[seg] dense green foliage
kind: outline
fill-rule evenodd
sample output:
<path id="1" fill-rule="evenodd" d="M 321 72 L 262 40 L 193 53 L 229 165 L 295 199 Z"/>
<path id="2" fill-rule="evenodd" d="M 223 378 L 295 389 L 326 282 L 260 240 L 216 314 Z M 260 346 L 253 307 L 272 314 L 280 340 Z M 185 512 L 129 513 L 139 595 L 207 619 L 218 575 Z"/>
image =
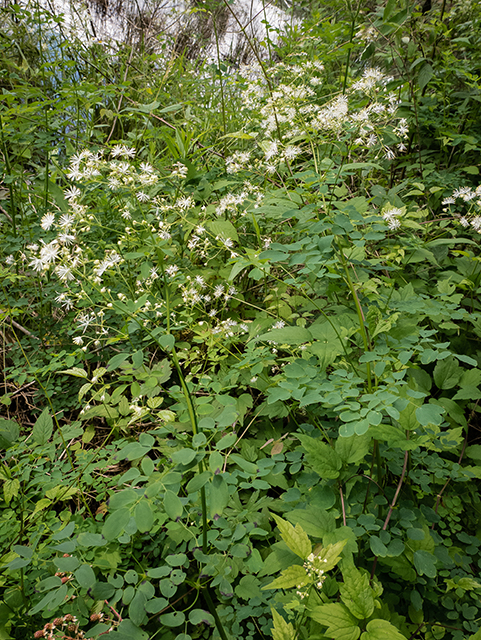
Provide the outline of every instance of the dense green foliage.
<path id="1" fill-rule="evenodd" d="M 108 637 L 117 640 L 263 639 L 286 640 L 457 640 L 481 638 L 481 530 L 479 421 L 481 392 L 481 331 L 480 278 L 481 189 L 478 185 L 481 11 L 476 2 L 433 3 L 431 10 L 391 0 L 385 3 L 321 5 L 275 44 L 267 36 L 249 65 L 189 61 L 185 55 L 81 43 L 61 38 L 48 14 L 14 5 L 2 10 L 0 49 L 1 117 L 1 326 L 3 377 L 0 399 L 0 639 Z"/>

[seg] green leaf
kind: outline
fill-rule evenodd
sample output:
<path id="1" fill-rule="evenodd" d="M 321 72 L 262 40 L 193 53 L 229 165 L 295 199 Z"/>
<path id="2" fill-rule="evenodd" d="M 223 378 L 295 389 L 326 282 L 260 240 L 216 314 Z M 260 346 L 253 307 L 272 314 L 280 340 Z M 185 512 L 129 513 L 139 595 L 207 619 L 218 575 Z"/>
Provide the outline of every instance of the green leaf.
<path id="1" fill-rule="evenodd" d="M 12 498 L 17 496 L 19 492 L 20 486 L 20 481 L 16 478 L 11 479 L 6 479 L 3 485 L 3 489 L 5 501 L 8 505 Z"/>
<path id="2" fill-rule="evenodd" d="M 328 627 L 326 632 L 328 637 L 337 640 L 357 640 L 360 634 L 360 631 L 357 620 L 349 611 L 346 606 L 340 603 L 333 603 L 314 607 L 308 611 L 308 615 L 314 620 L 320 624 Z"/>
<path id="3" fill-rule="evenodd" d="M 455 358 L 451 357 L 438 361 L 434 370 L 433 375 L 436 386 L 440 389 L 450 389 L 455 387 L 459 382 L 464 372 L 463 368 L 459 366 L 459 365 Z"/>
<path id="4" fill-rule="evenodd" d="M 432 554 L 427 551 L 421 549 L 414 552 L 413 559 L 414 565 L 419 575 L 425 575 L 431 578 L 435 578 L 437 574 L 436 565 L 436 557 Z"/>
<path id="5" fill-rule="evenodd" d="M 276 515 L 272 514 L 280 531 L 282 538 L 289 548 L 292 551 L 303 560 L 307 559 L 312 550 L 312 545 L 306 533 L 298 523 L 294 526 L 287 521 Z"/>
<path id="6" fill-rule="evenodd" d="M 274 329 L 255 338 L 256 341 L 272 341 L 278 344 L 297 345 L 307 342 L 311 342 L 312 338 L 310 331 L 302 327 L 292 326 L 287 326 L 279 329 Z"/>
<path id="7" fill-rule="evenodd" d="M 74 572 L 74 576 L 81 587 L 88 589 L 94 585 L 96 581 L 96 577 L 94 572 L 92 568 L 87 564 L 83 564 Z"/>
<path id="8" fill-rule="evenodd" d="M 187 483 L 186 488 L 187 493 L 194 493 L 200 490 L 208 481 L 212 475 L 211 471 L 205 471 L 200 474 L 197 474 Z"/>
<path id="9" fill-rule="evenodd" d="M 139 499 L 139 494 L 135 490 L 131 489 L 126 489 L 119 492 L 110 497 L 108 503 L 109 509 L 113 511 L 114 510 L 122 508 L 134 503 Z"/>
<path id="10" fill-rule="evenodd" d="M 388 549 L 378 536 L 372 535 L 369 540 L 370 547 L 374 555 L 384 557 L 388 556 Z"/>
<path id="11" fill-rule="evenodd" d="M 130 518 L 130 510 L 126 507 L 124 507 L 111 514 L 106 520 L 102 528 L 102 534 L 107 540 L 112 541 L 119 537 L 129 522 Z"/>
<path id="12" fill-rule="evenodd" d="M 306 452 L 306 460 L 310 467 L 324 479 L 336 479 L 340 474 L 340 470 L 342 466 L 342 462 L 340 457 L 333 448 L 320 440 L 320 438 L 311 438 L 307 436 L 298 435 L 299 440 L 301 441 L 302 445 Z"/>
<path id="13" fill-rule="evenodd" d="M 431 65 L 425 62 L 421 67 L 418 74 L 418 83 L 419 87 L 422 91 L 434 75 L 434 71 Z"/>
<path id="14" fill-rule="evenodd" d="M 159 617 L 159 622 L 163 625 L 170 627 L 177 627 L 185 623 L 185 614 L 182 612 L 176 611 L 178 612 L 164 614 Z"/>
<path id="15" fill-rule="evenodd" d="M 273 624 L 273 628 L 272 633 L 273 640 L 296 640 L 297 634 L 292 624 L 285 621 L 285 619 L 272 607 Z"/>
<path id="16" fill-rule="evenodd" d="M 229 238 L 237 242 L 238 240 L 238 235 L 236 229 L 233 224 L 229 221 L 225 220 L 215 220 L 208 223 L 207 226 L 209 230 L 213 235 L 215 237 L 219 236 L 224 239 L 228 239 Z"/>
<path id="17" fill-rule="evenodd" d="M 88 375 L 86 371 L 85 370 L 78 367 L 74 367 L 66 370 L 60 371 L 60 373 L 71 375 L 75 377 L 77 377 L 87 379 Z"/>
<path id="18" fill-rule="evenodd" d="M 130 356 L 130 353 L 119 353 L 114 356 L 109 360 L 107 368 L 107 371 L 111 371 L 118 368 Z"/>
<path id="19" fill-rule="evenodd" d="M 329 544 L 320 550 L 316 555 L 319 563 L 321 563 L 323 571 L 326 572 L 331 570 L 337 565 L 340 560 L 340 556 L 344 548 L 346 547 L 348 540 L 341 540 L 333 544 Z"/>
<path id="20" fill-rule="evenodd" d="M 68 556 L 66 557 L 62 557 L 56 558 L 55 557 L 53 561 L 59 571 L 66 572 L 73 572 L 79 566 L 79 562 L 77 558 L 73 556 Z"/>
<path id="21" fill-rule="evenodd" d="M 359 619 L 368 619 L 372 614 L 375 607 L 373 589 L 370 587 L 368 574 L 360 572 L 352 565 L 343 570 L 344 583 L 340 587 L 341 598 L 343 602 L 354 616 Z"/>
<path id="22" fill-rule="evenodd" d="M 154 598 L 148 601 L 145 606 L 147 612 L 154 614 L 156 614 L 165 609 L 169 606 L 169 601 L 164 598 Z"/>
<path id="23" fill-rule="evenodd" d="M 272 582 L 262 588 L 263 590 L 272 589 L 287 589 L 295 587 L 302 587 L 312 583 L 312 579 L 308 575 L 305 568 L 300 565 L 292 565 L 281 572 L 281 575 Z"/>
<path id="24" fill-rule="evenodd" d="M 229 490 L 227 484 L 221 475 L 216 475 L 206 486 L 207 491 L 209 498 L 209 506 L 210 518 L 213 519 L 222 514 L 229 501 Z"/>
<path id="25" fill-rule="evenodd" d="M 415 413 L 417 419 L 422 426 L 426 426 L 430 424 L 436 425 L 440 425 L 443 420 L 442 416 L 445 412 L 444 408 L 438 405 L 432 404 L 425 404 L 417 408 Z"/>
<path id="26" fill-rule="evenodd" d="M 233 446 L 237 440 L 239 436 L 235 433 L 231 433 L 222 437 L 216 445 L 216 449 L 219 450 L 224 450 Z M 229 420 L 229 424 L 231 424 L 230 422 Z"/>
<path id="27" fill-rule="evenodd" d="M 361 435 L 363 436 L 354 435 L 347 438 L 337 438 L 335 445 L 335 450 L 343 462 L 347 464 L 357 464 L 362 461 L 369 450 L 369 445 L 371 440 L 371 436 L 367 434 Z"/>
<path id="28" fill-rule="evenodd" d="M 134 515 L 137 528 L 142 534 L 149 531 L 152 529 L 154 521 L 154 517 L 149 501 L 143 498 L 136 506 Z"/>
<path id="29" fill-rule="evenodd" d="M 0 418 L 0 448 L 5 449 L 9 448 L 18 438 L 20 432 L 19 427 L 17 422 L 10 420 Z"/>
<path id="30" fill-rule="evenodd" d="M 189 622 L 195 625 L 206 624 L 210 626 L 214 626 L 215 622 L 214 617 L 208 612 L 202 609 L 194 609 L 189 612 Z"/>
<path id="31" fill-rule="evenodd" d="M 383 21 L 388 21 L 390 16 L 395 8 L 396 6 L 396 0 L 388 0 L 384 9 L 383 14 Z"/>
<path id="32" fill-rule="evenodd" d="M 129 605 L 129 609 L 128 610 L 130 618 L 135 625 L 140 626 L 148 621 L 147 614 L 145 608 L 147 598 L 145 594 L 138 589 Z"/>
<path id="33" fill-rule="evenodd" d="M 188 448 L 184 448 L 171 454 L 172 460 L 177 464 L 187 465 L 195 459 L 196 453 L 193 449 Z"/>
<path id="34" fill-rule="evenodd" d="M 406 637 L 398 631 L 398 629 L 389 622 L 381 619 L 375 619 L 368 622 L 365 632 L 361 636 L 361 640 L 406 640 Z"/>
<path id="35" fill-rule="evenodd" d="M 182 503 L 180 499 L 174 492 L 170 490 L 166 490 L 164 497 L 164 505 L 165 511 L 170 518 L 175 521 L 182 516 L 183 512 L 183 507 Z"/>
<path id="36" fill-rule="evenodd" d="M 297 509 L 287 513 L 287 518 L 295 524 L 298 523 L 309 536 L 313 536 L 319 538 L 323 538 L 326 534 L 335 530 L 336 524 L 334 515 L 330 512 L 314 507 L 308 507 L 305 509 Z"/>
<path id="37" fill-rule="evenodd" d="M 175 337 L 171 334 L 167 334 L 160 336 L 157 340 L 158 344 L 167 351 L 171 351 L 174 346 L 175 342 Z"/>
<path id="38" fill-rule="evenodd" d="M 40 415 L 37 420 L 33 428 L 33 433 L 32 431 L 33 438 L 37 444 L 41 445 L 45 445 L 49 440 L 52 434 L 53 428 L 53 422 L 48 410 L 48 408 L 45 408 Z"/>

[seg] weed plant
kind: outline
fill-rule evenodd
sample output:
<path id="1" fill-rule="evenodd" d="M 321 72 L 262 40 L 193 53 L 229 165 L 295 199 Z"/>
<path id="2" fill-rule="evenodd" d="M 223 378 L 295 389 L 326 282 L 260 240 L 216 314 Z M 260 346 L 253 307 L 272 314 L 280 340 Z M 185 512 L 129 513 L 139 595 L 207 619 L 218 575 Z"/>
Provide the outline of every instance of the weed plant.
<path id="1" fill-rule="evenodd" d="M 388 3 L 336 4 L 316 8 L 276 45 L 266 39 L 267 58 L 256 52 L 250 65 L 192 62 L 177 51 L 160 58 L 130 47 L 112 54 L 106 45 L 53 41 L 46 14 L 13 6 L 3 10 L 1 132 L 2 384 L 0 429 L 2 502 L 0 517 L 0 640 L 33 638 L 143 640 L 246 639 L 305 640 L 479 640 L 481 634 L 480 444 L 481 352 L 480 266 L 481 194 L 477 179 L 480 17 L 478 8 L 467 2 L 421 7 Z"/>

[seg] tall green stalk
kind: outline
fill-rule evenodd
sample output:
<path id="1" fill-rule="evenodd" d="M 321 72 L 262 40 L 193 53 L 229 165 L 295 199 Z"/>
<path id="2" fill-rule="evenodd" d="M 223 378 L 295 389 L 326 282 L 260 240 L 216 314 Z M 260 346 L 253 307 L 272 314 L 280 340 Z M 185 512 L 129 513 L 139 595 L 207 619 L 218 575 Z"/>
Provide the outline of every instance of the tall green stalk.
<path id="1" fill-rule="evenodd" d="M 189 390 L 174 346 L 172 346 L 171 354 L 173 363 L 179 378 L 181 386 L 186 402 L 193 435 L 197 435 L 199 431 L 197 417 L 191 394 Z M 170 334 L 170 292 L 166 277 L 164 263 L 164 258 L 161 250 L 157 248 L 157 255 L 163 278 L 164 286 L 164 299 L 166 307 L 167 323 L 167 333 Z M 205 485 L 200 490 L 202 513 L 202 552 L 207 555 L 208 551 L 208 545 L 207 534 L 208 530 Z M 204 591 L 204 597 L 210 611 L 214 618 L 218 632 L 223 640 L 227 640 L 227 636 L 219 617 L 214 603 L 211 597 L 207 587 Z M 205 469 L 202 459 L 197 466 L 201 475 Z"/>
<path id="2" fill-rule="evenodd" d="M 364 316 L 356 290 L 352 281 L 348 265 L 341 246 L 338 239 L 336 237 L 336 241 L 340 258 L 343 266 L 346 278 L 346 282 L 350 291 L 354 301 L 359 322 L 360 331 L 364 347 L 366 352 L 372 350 L 366 328 Z M 370 394 L 372 391 L 372 374 L 370 362 L 366 362 L 367 389 Z"/>
<path id="3" fill-rule="evenodd" d="M 13 233 L 15 237 L 17 236 L 16 213 L 15 196 L 12 183 L 10 178 L 8 185 L 10 200 L 10 212 L 12 224 Z M 0 133 L 3 152 L 5 161 L 5 165 L 8 176 L 11 178 L 12 172 L 9 158 L 9 154 L 6 145 L 4 133 L 3 121 L 0 113 Z"/>

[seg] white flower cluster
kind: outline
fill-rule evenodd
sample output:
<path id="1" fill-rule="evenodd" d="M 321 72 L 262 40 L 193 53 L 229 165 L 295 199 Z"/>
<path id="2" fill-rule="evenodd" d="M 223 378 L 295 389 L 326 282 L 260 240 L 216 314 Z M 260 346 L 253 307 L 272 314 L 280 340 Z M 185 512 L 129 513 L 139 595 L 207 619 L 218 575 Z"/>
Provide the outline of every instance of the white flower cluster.
<path id="1" fill-rule="evenodd" d="M 389 229 L 394 230 L 398 229 L 401 225 L 399 218 L 403 213 L 401 209 L 393 207 L 384 212 L 382 216 L 387 223 Z"/>
<path id="2" fill-rule="evenodd" d="M 275 173 L 280 162 L 290 162 L 304 152 L 302 145 L 289 144 L 318 135 L 324 140 L 337 137 L 343 132 L 354 136 L 358 154 L 362 152 L 361 146 L 367 150 L 376 146 L 386 159 L 391 160 L 396 157 L 395 151 L 383 144 L 382 137 L 375 132 L 389 123 L 396 113 L 399 102 L 398 97 L 385 89 L 393 77 L 383 74 L 379 68 L 365 68 L 361 78 L 354 82 L 345 95 L 340 95 L 321 105 L 317 104 L 316 88 L 323 80 L 317 75 L 323 68 L 319 61 L 304 61 L 293 65 L 278 64 L 269 71 L 273 81 L 279 82 L 271 92 L 265 78 L 250 82 L 243 94 L 244 107 L 256 120 L 256 114 L 261 113 L 259 125 L 264 135 L 260 140 L 259 145 L 264 153 L 265 170 L 269 173 Z M 399 151 L 406 151 L 405 139 L 408 132 L 406 120 L 401 120 L 394 131 L 401 139 L 397 145 Z M 361 92 L 371 98 L 366 106 L 354 109 L 351 105 L 353 97 Z M 278 80 L 277 76 L 282 76 L 282 81 Z M 233 159 L 231 164 L 237 168 Z"/>
<path id="3" fill-rule="evenodd" d="M 226 169 L 228 174 L 234 174 L 246 168 L 249 168 L 249 164 L 251 153 L 249 152 L 243 152 L 237 151 L 231 156 L 226 159 Z"/>
<path id="4" fill-rule="evenodd" d="M 466 215 L 457 215 L 458 218 L 461 225 L 466 228 L 470 227 L 474 229 L 477 233 L 481 233 L 481 185 L 478 185 L 475 190 L 468 186 L 459 188 L 454 191 L 451 196 L 445 198 L 442 203 L 445 207 L 457 204 L 457 201 L 461 200 L 466 203 L 470 203 L 469 210 Z"/>
<path id="5" fill-rule="evenodd" d="M 322 560 L 317 556 L 311 553 L 308 557 L 303 566 L 306 571 L 307 576 L 314 584 L 318 589 L 322 589 L 326 576 L 323 568 L 323 564 L 327 563 L 327 559 Z M 308 593 L 308 588 L 306 589 L 302 584 L 297 586 L 297 594 L 301 599 L 305 598 Z"/>

